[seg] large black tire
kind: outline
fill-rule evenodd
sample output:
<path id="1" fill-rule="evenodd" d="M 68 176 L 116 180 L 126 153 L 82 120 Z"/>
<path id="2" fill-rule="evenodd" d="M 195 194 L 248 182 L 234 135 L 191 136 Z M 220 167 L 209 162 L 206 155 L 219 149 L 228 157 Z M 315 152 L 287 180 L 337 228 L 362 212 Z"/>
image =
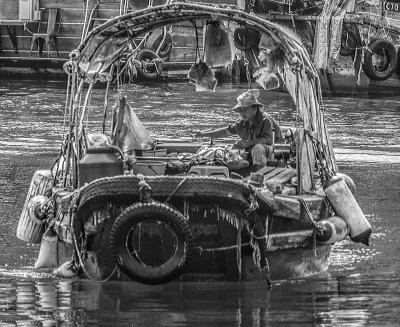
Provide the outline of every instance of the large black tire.
<path id="1" fill-rule="evenodd" d="M 273 197 L 274 196 L 268 196 L 267 194 L 259 192 L 254 186 L 250 185 L 249 184 L 250 190 L 251 188 L 255 196 L 255 198 L 259 206 L 259 209 L 264 215 L 267 214 L 271 215 L 277 211 L 277 206 Z"/>
<path id="2" fill-rule="evenodd" d="M 140 50 L 135 59 L 136 59 L 141 62 L 148 63 L 152 63 L 153 59 L 160 58 L 155 52 L 149 49 L 143 49 L 141 50 Z M 143 67 L 141 66 L 137 68 L 138 71 L 141 76 L 147 79 L 154 79 L 158 77 L 161 72 L 158 72 L 155 66 L 156 65 L 153 65 L 149 67 Z"/>
<path id="3" fill-rule="evenodd" d="M 242 51 L 246 51 L 254 49 L 257 49 L 261 38 L 261 34 L 255 29 L 250 27 L 245 27 L 247 28 L 236 28 L 234 32 L 234 44 L 236 48 Z"/>
<path id="4" fill-rule="evenodd" d="M 393 73 L 396 67 L 397 61 L 397 54 L 395 46 L 388 40 L 376 39 L 371 41 L 369 45 L 367 50 L 365 51 L 363 67 L 364 72 L 370 79 L 375 80 L 385 80 L 389 78 Z M 379 55 L 386 57 L 387 61 L 382 67 L 375 65 L 374 60 L 374 55 Z"/>
<path id="5" fill-rule="evenodd" d="M 344 30 L 342 33 L 341 40 L 341 44 L 340 55 L 345 56 L 350 56 L 354 54 L 356 49 L 361 46 L 361 44 L 356 34 L 352 31 Z"/>
<path id="6" fill-rule="evenodd" d="M 173 44 L 172 37 L 170 33 L 166 32 L 165 38 L 163 43 L 158 53 L 156 51 L 158 48 L 163 39 L 163 36 L 164 32 L 162 28 L 161 30 L 157 30 L 150 34 L 147 40 L 145 48 L 149 49 L 157 53 L 160 58 L 167 58 L 172 50 Z"/>
<path id="7" fill-rule="evenodd" d="M 190 228 L 184 216 L 179 212 L 166 204 L 160 203 L 137 203 L 125 209 L 116 220 L 112 228 L 110 235 L 110 245 L 114 260 L 124 273 L 136 281 L 147 284 L 160 284 L 169 282 L 179 277 L 185 268 L 190 250 L 192 235 Z M 138 223 L 144 222 L 147 220 L 156 220 L 164 223 L 171 227 L 176 236 L 177 244 L 176 249 L 170 259 L 161 265 L 150 266 L 143 263 L 130 252 L 127 245 L 131 231 Z"/>

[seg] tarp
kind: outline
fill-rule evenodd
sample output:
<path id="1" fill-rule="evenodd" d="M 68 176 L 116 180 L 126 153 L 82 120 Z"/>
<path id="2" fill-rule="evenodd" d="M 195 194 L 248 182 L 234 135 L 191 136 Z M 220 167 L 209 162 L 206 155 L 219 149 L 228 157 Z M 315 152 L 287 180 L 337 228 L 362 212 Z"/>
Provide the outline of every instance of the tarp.
<path id="1" fill-rule="evenodd" d="M 326 1 L 317 21 L 313 52 L 314 56 L 314 63 L 317 69 L 324 69 L 328 68 L 332 59 L 336 59 L 339 53 L 341 45 L 341 38 L 343 21 L 345 14 L 354 10 L 355 0 L 335 0 L 331 1 Z"/>

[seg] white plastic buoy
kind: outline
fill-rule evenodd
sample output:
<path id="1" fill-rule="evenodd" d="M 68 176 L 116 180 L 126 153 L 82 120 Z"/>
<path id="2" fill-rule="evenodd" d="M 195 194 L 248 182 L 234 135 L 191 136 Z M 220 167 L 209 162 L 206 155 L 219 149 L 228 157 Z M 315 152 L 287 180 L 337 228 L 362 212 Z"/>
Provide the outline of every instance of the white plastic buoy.
<path id="1" fill-rule="evenodd" d="M 41 211 L 42 206 L 49 200 L 45 195 L 50 195 L 53 184 L 53 178 L 50 170 L 37 170 L 32 179 L 21 214 L 17 228 L 17 237 L 24 241 L 32 243 L 40 243 L 42 239 L 42 236 L 45 231 L 45 227 L 46 217 L 45 213 Z"/>
<path id="2" fill-rule="evenodd" d="M 333 216 L 326 219 L 320 220 L 319 223 L 325 228 L 321 235 L 317 233 L 316 236 L 318 242 L 324 244 L 332 244 L 341 241 L 347 237 L 349 230 L 347 223 L 340 217 L 336 216 Z"/>
<path id="3" fill-rule="evenodd" d="M 36 268 L 53 268 L 58 267 L 58 252 L 57 248 L 58 242 L 58 235 L 50 229 L 45 232 L 42 238 L 40 249 L 39 253 L 38 258 L 34 266 Z"/>
<path id="4" fill-rule="evenodd" d="M 324 191 L 328 198 L 336 214 L 344 220 L 348 225 L 350 229 L 349 235 L 352 241 L 356 242 L 360 242 L 366 245 L 369 245 L 369 238 L 372 231 L 371 225 L 366 218 L 346 183 L 342 177 L 335 176 L 324 184 Z"/>

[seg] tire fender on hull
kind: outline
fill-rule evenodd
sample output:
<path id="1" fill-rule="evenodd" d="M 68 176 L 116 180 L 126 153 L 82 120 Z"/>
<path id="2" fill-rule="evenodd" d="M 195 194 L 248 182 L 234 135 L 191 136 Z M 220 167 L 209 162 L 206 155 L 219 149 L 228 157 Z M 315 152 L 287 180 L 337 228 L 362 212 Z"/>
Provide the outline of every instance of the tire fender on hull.
<path id="1" fill-rule="evenodd" d="M 364 58 L 363 69 L 366 76 L 373 80 L 380 80 L 380 81 L 388 79 L 393 73 L 396 67 L 397 63 L 397 53 L 396 48 L 392 42 L 388 40 L 380 39 L 375 39 L 370 42 L 366 51 L 365 50 Z M 375 66 L 374 60 L 374 56 L 379 54 L 384 54 L 387 58 L 388 63 L 381 68 Z"/>
<path id="2" fill-rule="evenodd" d="M 191 248 L 192 233 L 186 218 L 177 210 L 165 204 L 156 202 L 150 203 L 137 203 L 130 206 L 118 216 L 111 230 L 110 237 L 110 245 L 114 260 L 124 273 L 136 281 L 147 284 L 160 284 L 169 282 L 179 277 L 186 267 L 188 258 L 190 256 Z M 135 226 L 146 221 L 155 221 L 163 223 L 171 228 L 175 235 L 176 241 L 176 247 L 171 257 L 165 262 L 159 265 L 149 265 L 142 262 L 139 257 L 130 250 L 128 245 L 131 233 Z"/>

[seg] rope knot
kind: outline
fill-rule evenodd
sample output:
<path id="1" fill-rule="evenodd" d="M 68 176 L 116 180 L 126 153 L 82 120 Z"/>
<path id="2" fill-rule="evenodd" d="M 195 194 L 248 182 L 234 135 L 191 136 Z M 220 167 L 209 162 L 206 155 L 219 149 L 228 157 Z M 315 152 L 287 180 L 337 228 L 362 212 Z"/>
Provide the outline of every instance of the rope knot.
<path id="1" fill-rule="evenodd" d="M 142 203 L 148 203 L 152 202 L 152 198 L 151 197 L 152 193 L 151 192 L 151 188 L 144 178 L 144 176 L 140 174 L 138 174 L 139 181 L 138 184 L 139 188 L 140 200 Z"/>

